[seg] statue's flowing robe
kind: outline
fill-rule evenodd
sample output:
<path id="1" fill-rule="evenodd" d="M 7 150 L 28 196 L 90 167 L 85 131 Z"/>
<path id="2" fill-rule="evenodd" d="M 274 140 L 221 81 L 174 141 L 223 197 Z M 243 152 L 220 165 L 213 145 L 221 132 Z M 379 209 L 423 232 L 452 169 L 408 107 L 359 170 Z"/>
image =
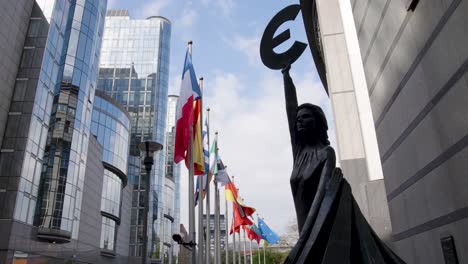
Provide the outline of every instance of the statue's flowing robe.
<path id="1" fill-rule="evenodd" d="M 309 214 L 303 224 L 299 239 L 284 263 L 295 263 L 299 264 L 306 263 L 337 263 L 341 264 L 354 263 L 358 264 L 377 263 L 405 263 L 385 245 L 374 232 L 365 219 L 352 195 L 350 185 L 343 177 L 340 170 L 336 169 L 332 176 L 328 181 L 325 187 L 324 195 L 320 198 L 319 208 L 316 214 Z"/>

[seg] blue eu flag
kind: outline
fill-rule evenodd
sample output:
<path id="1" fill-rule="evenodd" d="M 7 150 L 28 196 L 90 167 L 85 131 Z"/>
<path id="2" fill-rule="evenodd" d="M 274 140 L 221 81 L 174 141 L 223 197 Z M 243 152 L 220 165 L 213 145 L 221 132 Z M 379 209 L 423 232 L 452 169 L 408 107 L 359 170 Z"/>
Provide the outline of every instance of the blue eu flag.
<path id="1" fill-rule="evenodd" d="M 269 244 L 273 244 L 277 243 L 280 239 L 280 238 L 275 232 L 271 230 L 267 224 L 259 217 L 258 218 L 258 228 L 260 231 L 262 239 L 263 239 L 269 243 Z"/>

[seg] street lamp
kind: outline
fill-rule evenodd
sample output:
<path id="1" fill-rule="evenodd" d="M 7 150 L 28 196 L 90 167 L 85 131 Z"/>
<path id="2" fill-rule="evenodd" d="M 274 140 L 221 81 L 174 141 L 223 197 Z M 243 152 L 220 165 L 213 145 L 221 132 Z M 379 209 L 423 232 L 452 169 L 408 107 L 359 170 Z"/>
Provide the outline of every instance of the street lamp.
<path id="1" fill-rule="evenodd" d="M 149 201 L 150 201 L 149 196 L 150 192 L 149 192 L 151 184 L 151 170 L 154 163 L 154 152 L 161 150 L 163 148 L 162 144 L 152 141 L 145 141 L 137 145 L 141 153 L 145 153 L 144 163 L 147 177 L 146 183 L 145 194 L 145 198 L 146 200 L 144 210 L 144 225 L 143 232 L 144 236 L 142 258 L 142 264 L 146 264 L 147 257 L 148 239 L 148 223 Z"/>

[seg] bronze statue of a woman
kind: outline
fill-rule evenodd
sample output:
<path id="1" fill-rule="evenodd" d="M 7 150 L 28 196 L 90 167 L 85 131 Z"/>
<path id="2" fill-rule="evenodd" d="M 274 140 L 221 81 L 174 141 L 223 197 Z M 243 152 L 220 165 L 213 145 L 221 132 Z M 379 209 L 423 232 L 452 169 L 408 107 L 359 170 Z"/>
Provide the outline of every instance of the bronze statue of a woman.
<path id="1" fill-rule="evenodd" d="M 328 128 L 325 115 L 320 107 L 312 104 L 303 104 L 298 106 L 295 86 L 289 74 L 290 65 L 282 70 L 284 81 L 286 108 L 292 145 L 294 165 L 290 181 L 297 217 L 299 233 L 299 239 L 284 263 L 336 263 L 340 264 L 351 263 L 405 263 L 388 248 L 376 235 L 363 216 L 353 197 L 348 182 L 344 179 L 340 169 L 336 167 L 336 161 L 334 149 L 329 144 L 327 132 Z"/>

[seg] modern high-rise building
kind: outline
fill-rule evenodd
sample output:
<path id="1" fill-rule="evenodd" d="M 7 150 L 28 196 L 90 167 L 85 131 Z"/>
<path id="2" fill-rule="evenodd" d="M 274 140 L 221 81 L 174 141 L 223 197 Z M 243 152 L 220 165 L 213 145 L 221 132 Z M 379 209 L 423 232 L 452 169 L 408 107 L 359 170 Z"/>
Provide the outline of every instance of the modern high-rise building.
<path id="1" fill-rule="evenodd" d="M 93 102 L 106 6 L 106 1 L 56 1 L 50 22 L 49 32 L 41 69 L 36 96 L 37 107 L 35 107 L 30 129 L 30 135 L 41 139 L 48 138 L 43 142 L 32 140 L 31 153 L 26 148 L 26 158 L 30 163 L 30 167 L 42 165 L 37 200 L 23 197 L 23 203 L 29 199 L 30 206 L 37 202 L 35 225 L 39 226 L 38 233 L 38 238 L 64 242 L 74 239 L 78 236 L 85 171 Z M 25 219 L 29 217 L 29 213 L 18 217 Z M 33 185 L 37 179 L 34 174 Z M 32 56 L 27 53 L 23 56 Z"/>
<path id="2" fill-rule="evenodd" d="M 362 128 L 366 131 L 375 131 L 379 149 L 378 157 L 381 161 L 392 229 L 391 243 L 396 253 L 408 263 L 468 263 L 468 243 L 466 232 L 468 225 L 468 197 L 466 172 L 468 168 L 468 120 L 467 116 L 468 88 L 468 36 L 466 28 L 468 21 L 468 2 L 459 0 L 444 1 L 392 0 L 369 1 L 365 0 L 318 0 L 309 2 L 318 15 L 313 22 L 313 10 L 302 10 L 310 14 L 310 21 L 315 23 L 323 51 L 329 83 L 341 98 L 334 111 L 349 112 L 349 120 L 358 119 L 364 115 L 371 114 L 372 125 Z M 364 111 L 352 112 L 353 101 L 366 102 L 370 105 L 370 112 Z M 369 201 L 380 193 L 366 191 Z M 350 133 L 350 129 L 344 129 L 341 133 Z"/>
<path id="3" fill-rule="evenodd" d="M 227 235 L 226 230 L 225 220 L 225 216 L 224 214 L 220 214 L 220 241 L 221 249 L 224 249 L 226 242 Z M 215 226 L 214 224 L 215 220 L 215 216 L 214 214 L 210 214 L 209 222 L 210 238 L 210 244 L 212 252 L 214 252 L 215 234 Z M 203 227 L 206 228 L 207 226 L 206 219 L 206 215 L 203 215 Z"/>
<path id="4" fill-rule="evenodd" d="M 146 256 L 155 259 L 162 259 L 161 246 L 165 218 L 164 214 L 165 166 L 165 151 L 160 151 L 154 155 L 155 162 L 151 172 L 151 181 L 149 215 L 150 229 L 144 230 L 145 189 L 147 177 L 146 173 L 142 166 L 140 153 L 138 146 L 141 142 L 149 140 L 164 144 L 166 136 L 166 119 L 168 84 L 171 25 L 170 21 L 165 18 L 158 16 L 150 17 L 146 19 L 131 19 L 127 10 L 107 10 L 100 64 L 98 83 L 98 89 L 119 102 L 129 112 L 131 125 L 129 162 L 128 167 L 129 184 L 133 187 L 129 251 L 131 256 L 140 257 L 143 253 L 143 232 L 147 232 L 149 238 Z"/>
<path id="5" fill-rule="evenodd" d="M 58 1 L 43 0 L 37 1 L 6 1 L 1 10 L 4 25 L 13 25 L 18 30 L 0 51 L 2 58 L 7 58 L 1 90 L 8 109 L 6 122 L 0 122 L 1 131 L 6 131 L 2 136 L 0 155 L 0 263 L 27 263 L 31 262 L 60 263 L 68 262 L 87 263 L 128 263 L 131 198 L 131 186 L 127 185 L 127 160 L 129 145 L 130 119 L 124 109 L 114 100 L 102 94 L 95 95 L 98 65 L 106 8 L 106 0 Z M 0 29 L 2 37 L 6 34 L 3 25 Z M 19 52 L 21 60 L 16 60 Z"/>
<path id="6" fill-rule="evenodd" d="M 93 212 L 94 219 L 100 217 L 101 221 L 95 224 L 101 224 L 100 229 L 100 243 L 101 255 L 119 258 L 119 261 L 124 261 L 129 254 L 130 225 L 132 186 L 128 185 L 127 168 L 129 150 L 130 130 L 130 119 L 128 114 L 121 105 L 101 91 L 97 90 L 95 96 L 92 118 L 91 129 L 91 134 L 96 138 L 99 145 L 102 146 L 102 159 L 103 173 L 96 173 L 93 175 L 103 175 L 102 180 L 101 198 L 99 212 L 96 218 L 96 213 Z M 86 181 L 90 177 L 86 174 Z"/>
<path id="7" fill-rule="evenodd" d="M 179 250 L 179 245 L 173 241 L 172 236 L 174 234 L 178 234 L 180 225 L 180 165 L 174 163 L 174 153 L 176 114 L 176 108 L 178 100 L 178 96 L 174 95 L 169 95 L 167 105 L 166 137 L 166 143 L 165 147 L 166 155 L 165 183 L 164 204 L 163 210 L 165 219 L 163 224 L 164 228 L 163 243 L 161 244 L 163 253 L 169 255 L 168 259 L 168 263 L 173 263 L 172 259 L 178 256 Z"/>

